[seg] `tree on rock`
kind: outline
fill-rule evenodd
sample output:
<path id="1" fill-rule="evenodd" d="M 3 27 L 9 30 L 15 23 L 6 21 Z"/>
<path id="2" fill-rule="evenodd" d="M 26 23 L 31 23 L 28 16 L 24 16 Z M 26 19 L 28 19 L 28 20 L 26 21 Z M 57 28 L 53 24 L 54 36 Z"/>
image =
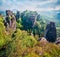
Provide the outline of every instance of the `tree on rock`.
<path id="1" fill-rule="evenodd" d="M 21 15 L 22 23 L 24 31 L 25 30 L 31 30 L 33 27 L 36 21 L 37 15 L 37 13 L 36 12 L 28 11 L 24 11 Z"/>
<path id="2" fill-rule="evenodd" d="M 17 22 L 20 17 L 20 13 L 21 12 L 17 11 L 16 16 L 16 20 Z"/>

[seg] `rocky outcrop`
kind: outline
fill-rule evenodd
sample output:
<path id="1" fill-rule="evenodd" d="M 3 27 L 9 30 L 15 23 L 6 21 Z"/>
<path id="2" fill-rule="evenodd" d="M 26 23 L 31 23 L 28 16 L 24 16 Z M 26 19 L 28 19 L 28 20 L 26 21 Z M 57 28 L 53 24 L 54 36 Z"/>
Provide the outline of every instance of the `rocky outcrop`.
<path id="1" fill-rule="evenodd" d="M 57 37 L 56 31 L 56 27 L 54 22 L 49 22 L 51 23 L 47 24 L 45 32 L 45 37 L 47 40 L 47 41 L 51 42 L 55 42 Z"/>
<path id="2" fill-rule="evenodd" d="M 16 30 L 16 19 L 12 12 L 13 11 L 7 10 L 6 11 L 6 17 L 4 21 L 4 25 L 5 25 L 7 31 L 9 31 L 9 29 Z"/>
<path id="3" fill-rule="evenodd" d="M 60 37 L 58 37 L 56 41 L 55 42 L 55 43 L 60 45 Z"/>

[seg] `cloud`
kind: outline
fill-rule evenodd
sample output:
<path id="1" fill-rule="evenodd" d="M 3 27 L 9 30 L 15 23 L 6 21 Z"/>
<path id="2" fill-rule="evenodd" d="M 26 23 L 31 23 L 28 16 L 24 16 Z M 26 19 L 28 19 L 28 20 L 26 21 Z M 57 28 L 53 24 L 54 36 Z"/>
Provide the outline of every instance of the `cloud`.
<path id="1" fill-rule="evenodd" d="M 59 7 L 58 9 L 58 5 L 59 1 L 55 0 L 1 0 L 0 3 L 0 10 L 4 10 L 8 9 L 13 10 L 14 9 L 22 11 L 27 9 L 27 10 L 40 11 L 45 11 L 56 10 L 60 9 Z"/>
<path id="2" fill-rule="evenodd" d="M 60 5 L 60 0 L 57 0 L 56 5 Z"/>

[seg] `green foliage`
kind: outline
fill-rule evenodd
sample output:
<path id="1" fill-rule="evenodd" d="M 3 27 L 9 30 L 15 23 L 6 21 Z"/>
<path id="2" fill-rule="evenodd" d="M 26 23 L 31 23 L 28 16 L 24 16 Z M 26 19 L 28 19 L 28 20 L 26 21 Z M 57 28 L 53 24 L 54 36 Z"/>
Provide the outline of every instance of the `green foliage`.
<path id="1" fill-rule="evenodd" d="M 9 36 L 8 34 L 7 36 L 7 31 L 6 33 L 4 25 L 1 21 L 0 24 L 0 49 L 5 45 L 11 40 Z"/>
<path id="2" fill-rule="evenodd" d="M 48 53 L 44 53 L 44 55 L 42 56 L 47 57 L 53 57 Z"/>
<path id="3" fill-rule="evenodd" d="M 37 35 L 39 35 L 40 37 L 41 31 L 41 24 L 38 22 L 36 22 L 36 23 L 32 31 L 33 31 L 34 36 Z"/>
<path id="4" fill-rule="evenodd" d="M 35 45 L 36 43 L 36 41 L 33 36 L 28 35 L 27 32 L 19 30 L 20 29 L 17 29 L 17 33 L 15 34 L 15 38 L 22 40 L 21 41 L 21 46 L 23 47 L 27 47 L 25 46 L 31 47 Z"/>
<path id="5" fill-rule="evenodd" d="M 29 54 L 24 57 L 40 57 L 40 56 L 34 53 L 29 53 Z"/>
<path id="6" fill-rule="evenodd" d="M 21 15 L 22 20 L 21 18 L 22 21 L 23 29 L 26 30 L 31 30 L 33 27 L 34 23 L 36 20 L 37 12 L 33 11 L 24 11 Z"/>
<path id="7" fill-rule="evenodd" d="M 38 35 L 40 36 L 38 37 L 43 36 L 44 36 L 44 32 L 46 24 L 46 21 L 45 20 L 40 18 L 40 16 L 37 12 L 33 11 L 27 11 L 27 10 L 23 12 L 22 11 L 21 18 L 22 29 L 27 31 L 31 34 L 32 33 L 35 35 L 33 36 Z"/>
<path id="8" fill-rule="evenodd" d="M 46 22 L 45 21 L 40 19 L 41 20 L 36 22 L 34 27 L 32 31 L 33 31 L 33 34 L 38 35 L 39 35 L 40 38 L 42 36 L 43 38 L 46 25 Z"/>
<path id="9" fill-rule="evenodd" d="M 36 21 L 33 25 L 32 24 L 33 28 L 29 27 L 31 26 L 31 22 L 29 23 L 29 21 L 28 19 L 32 16 L 30 15 L 35 15 L 34 20 L 35 18 L 38 14 L 36 12 L 30 11 L 24 11 L 21 16 L 22 17 L 18 19 L 16 23 L 17 27 L 16 31 L 13 32 L 13 30 L 11 30 L 8 32 L 6 31 L 3 23 L 3 20 L 0 16 L 0 57 L 60 57 L 60 46 L 53 43 L 46 42 L 45 40 L 45 43 L 42 39 L 42 41 L 37 41 L 39 37 L 37 36 L 41 36 L 40 37 L 44 35 L 45 25 L 46 27 L 46 22 L 42 19 L 40 19 L 40 15 L 38 16 Z M 26 27 L 27 31 L 23 30 L 24 29 L 25 29 L 24 25 L 25 27 L 26 25 L 25 21 L 30 24 L 28 26 Z M 34 36 L 29 34 L 28 32 L 35 34 L 35 38 Z M 60 29 L 57 29 L 59 35 L 59 33 Z M 23 23 L 25 24 L 22 24 Z"/>
<path id="10" fill-rule="evenodd" d="M 10 43 L 11 46 L 9 48 L 11 48 L 11 52 L 9 53 L 9 57 L 15 57 L 16 56 L 16 57 L 59 57 L 60 56 L 60 46 L 53 43 L 48 43 L 48 42 L 46 44 L 44 42 L 38 42 L 34 38 L 32 39 L 33 41 L 30 41 L 32 37 L 32 35 L 31 38 L 30 38 L 31 37 L 26 34 L 28 32 L 22 31 L 18 29 L 17 31 L 16 34 L 15 34 L 16 36 L 15 36 L 16 38 L 14 38 L 14 40 Z M 17 37 L 18 34 L 21 36 Z M 30 39 L 27 38 L 29 37 Z M 25 32 L 24 34 L 23 32 Z M 33 43 L 33 42 L 35 42 Z M 8 49 L 8 50 L 10 50 Z M 19 33 L 18 32 L 19 32 Z M 23 35 L 23 36 L 22 35 Z M 28 36 L 28 37 L 27 36 Z"/>
<path id="11" fill-rule="evenodd" d="M 55 28 L 57 29 L 57 37 L 60 37 L 60 27 Z"/>
<path id="12" fill-rule="evenodd" d="M 0 22 L 3 22 L 3 18 L 0 17 Z"/>
<path id="13" fill-rule="evenodd" d="M 22 29 L 22 27 L 23 27 L 21 23 L 22 23 L 21 18 L 19 18 L 16 23 L 16 27 Z"/>
<path id="14" fill-rule="evenodd" d="M 37 42 L 33 36 L 27 35 L 29 34 L 25 31 L 21 31 L 20 29 L 17 29 L 16 33 L 14 34 L 13 41 L 9 44 L 10 46 L 11 51 L 9 56 L 12 56 L 13 57 L 17 55 L 11 55 L 16 53 L 18 56 L 22 56 L 22 54 L 28 49 L 26 48 L 31 48 L 36 45 Z M 7 51 L 9 50 L 8 48 Z"/>

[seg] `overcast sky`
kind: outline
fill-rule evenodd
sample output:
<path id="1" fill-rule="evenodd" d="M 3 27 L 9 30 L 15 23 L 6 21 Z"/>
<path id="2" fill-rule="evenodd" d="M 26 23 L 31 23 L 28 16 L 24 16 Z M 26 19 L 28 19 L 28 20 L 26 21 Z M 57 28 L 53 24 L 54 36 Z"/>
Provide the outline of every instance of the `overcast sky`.
<path id="1" fill-rule="evenodd" d="M 39 11 L 47 11 L 56 10 L 60 10 L 60 0 L 0 0 L 0 10 L 4 10 L 8 9 L 13 10 L 18 10 L 22 11 L 26 10 Z"/>

